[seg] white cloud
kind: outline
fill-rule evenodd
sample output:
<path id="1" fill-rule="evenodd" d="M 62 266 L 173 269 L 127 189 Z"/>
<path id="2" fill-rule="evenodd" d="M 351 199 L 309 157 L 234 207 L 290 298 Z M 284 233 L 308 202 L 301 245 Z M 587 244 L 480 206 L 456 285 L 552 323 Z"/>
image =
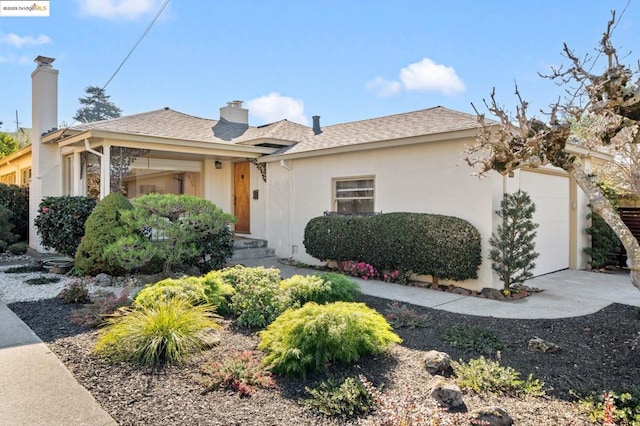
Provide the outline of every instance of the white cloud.
<path id="1" fill-rule="evenodd" d="M 458 77 L 454 68 L 436 63 L 428 58 L 424 58 L 419 62 L 411 64 L 400 70 L 400 80 L 407 91 L 436 92 L 448 95 L 464 92 L 465 86 L 462 80 Z"/>
<path id="2" fill-rule="evenodd" d="M 51 37 L 41 34 L 37 37 L 27 36 L 20 36 L 14 33 L 7 33 L 9 34 L 0 35 L 0 43 L 4 44 L 8 44 L 14 47 L 19 48 L 26 46 L 35 46 L 40 45 L 47 44 L 51 42 Z"/>
<path id="3" fill-rule="evenodd" d="M 464 92 L 466 89 L 464 82 L 458 77 L 454 68 L 439 64 L 428 58 L 423 58 L 421 61 L 410 64 L 400 70 L 399 77 L 399 81 L 391 80 L 387 80 L 379 76 L 365 84 L 367 89 L 376 92 L 377 96 L 382 97 L 391 97 L 399 95 L 402 90 L 421 92 L 434 92 L 449 96 Z"/>
<path id="4" fill-rule="evenodd" d="M 133 20 L 143 15 L 156 11 L 160 3 L 160 0 L 78 0 L 82 13 L 91 16 L 109 19 L 116 19 L 121 18 Z"/>
<path id="5" fill-rule="evenodd" d="M 248 101 L 247 105 L 251 115 L 260 119 L 267 123 L 278 121 L 284 119 L 308 126 L 308 121 L 304 114 L 304 105 L 303 101 L 289 97 L 280 95 L 279 93 L 273 92 L 268 94 Z"/>
<path id="6" fill-rule="evenodd" d="M 402 91 L 402 86 L 400 82 L 386 80 L 379 76 L 374 79 L 366 83 L 366 89 L 376 92 L 377 96 L 382 97 L 391 97 L 396 96 Z"/>

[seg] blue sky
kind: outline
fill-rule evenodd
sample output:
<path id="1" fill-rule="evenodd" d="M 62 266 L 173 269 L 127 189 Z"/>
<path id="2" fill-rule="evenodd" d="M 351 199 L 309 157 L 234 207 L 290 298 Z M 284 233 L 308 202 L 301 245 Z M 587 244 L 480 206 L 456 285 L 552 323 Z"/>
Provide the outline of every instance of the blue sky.
<path id="1" fill-rule="evenodd" d="M 320 115 L 323 126 L 439 106 L 473 113 L 472 102 L 480 106 L 495 85 L 499 102 L 508 107 L 515 106 L 514 80 L 534 112 L 556 100 L 563 90 L 537 75 L 567 62 L 561 55 L 563 41 L 580 54 L 593 54 L 613 8 L 621 13 L 629 0 L 448 1 L 412 0 L 347 0 L 213 1 L 171 0 L 162 15 L 105 91 L 126 115 L 167 107 L 200 117 L 219 118 L 219 108 L 234 99 L 244 100 L 250 109 L 250 124 L 258 125 L 284 118 L 310 125 L 312 115 Z M 35 67 L 33 60 L 38 55 L 54 57 L 59 74 L 59 122 L 71 123 L 86 85 L 104 85 L 154 17 L 164 0 L 50 0 L 50 17 L 0 17 L 0 119 L 3 131 L 14 131 L 16 109 L 23 127 L 31 126 L 31 73 Z M 614 43 L 633 65 L 640 57 L 640 0 L 631 0 L 614 34 Z"/>

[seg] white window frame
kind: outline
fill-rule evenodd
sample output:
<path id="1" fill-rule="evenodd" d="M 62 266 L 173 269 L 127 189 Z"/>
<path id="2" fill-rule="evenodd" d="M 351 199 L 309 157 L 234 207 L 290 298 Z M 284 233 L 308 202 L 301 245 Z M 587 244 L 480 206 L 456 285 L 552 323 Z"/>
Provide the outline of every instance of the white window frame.
<path id="1" fill-rule="evenodd" d="M 339 212 L 339 201 L 346 200 L 372 200 L 371 212 L 375 211 L 376 200 L 375 199 L 376 192 L 375 185 L 376 187 L 375 176 L 371 175 L 359 176 L 334 178 L 332 180 L 332 210 L 338 212 Z M 338 189 L 338 184 L 341 182 L 347 182 L 350 181 L 371 181 L 371 186 L 369 187 L 346 189 Z M 352 191 L 372 191 L 372 196 L 340 197 L 339 193 L 344 193 Z"/>

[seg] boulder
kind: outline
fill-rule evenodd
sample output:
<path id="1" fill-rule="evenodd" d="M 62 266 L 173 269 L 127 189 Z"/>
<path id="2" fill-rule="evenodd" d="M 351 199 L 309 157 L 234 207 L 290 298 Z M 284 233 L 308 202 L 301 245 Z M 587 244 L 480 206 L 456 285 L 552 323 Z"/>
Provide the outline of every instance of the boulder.
<path id="1" fill-rule="evenodd" d="M 112 283 L 112 279 L 109 275 L 104 273 L 100 273 L 94 277 L 94 281 L 95 285 L 103 287 L 110 286 Z"/>
<path id="2" fill-rule="evenodd" d="M 450 368 L 451 360 L 450 356 L 446 353 L 434 350 L 430 350 L 425 354 L 424 359 L 426 369 L 429 374 L 434 375 L 447 372 Z"/>
<path id="3" fill-rule="evenodd" d="M 487 299 L 498 300 L 502 300 L 504 299 L 504 295 L 502 293 L 499 289 L 491 288 L 486 288 L 486 287 L 482 289 L 480 293 L 486 297 Z"/>
<path id="4" fill-rule="evenodd" d="M 490 406 L 492 407 L 481 408 L 473 411 L 470 416 L 472 420 L 479 422 L 487 422 L 482 424 L 488 424 L 488 426 L 509 426 L 513 425 L 513 420 L 504 409 L 494 406 Z"/>
<path id="5" fill-rule="evenodd" d="M 561 348 L 554 343 L 545 340 L 538 337 L 535 337 L 529 340 L 528 346 L 528 350 L 534 352 L 552 353 L 557 351 Z"/>
<path id="6" fill-rule="evenodd" d="M 464 406 L 464 403 L 462 399 L 462 393 L 459 387 L 451 380 L 439 375 L 437 375 L 432 378 L 430 383 L 431 389 L 431 395 L 438 404 L 447 408 L 456 408 Z"/>

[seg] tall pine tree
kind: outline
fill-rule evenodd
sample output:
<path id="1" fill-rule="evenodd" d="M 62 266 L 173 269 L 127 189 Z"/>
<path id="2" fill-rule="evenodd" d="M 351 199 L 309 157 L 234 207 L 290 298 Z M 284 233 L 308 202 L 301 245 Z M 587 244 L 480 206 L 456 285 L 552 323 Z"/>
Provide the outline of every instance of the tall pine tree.
<path id="1" fill-rule="evenodd" d="M 85 90 L 87 96 L 79 98 L 81 106 L 77 111 L 73 119 L 83 123 L 88 122 L 92 122 L 110 119 L 120 117 L 122 110 L 119 108 L 109 100 L 110 96 L 106 95 L 104 90 L 96 86 L 88 86 Z"/>
<path id="2" fill-rule="evenodd" d="M 501 204 L 501 209 L 495 213 L 502 218 L 502 224 L 497 227 L 497 232 L 492 235 L 489 241 L 492 247 L 489 257 L 492 263 L 492 267 L 503 282 L 505 291 L 515 284 L 520 284 L 533 276 L 532 270 L 536 267 L 534 260 L 540 255 L 535 250 L 535 238 L 538 225 L 532 221 L 535 205 L 526 192 L 519 190 L 512 194 L 505 194 Z"/>

